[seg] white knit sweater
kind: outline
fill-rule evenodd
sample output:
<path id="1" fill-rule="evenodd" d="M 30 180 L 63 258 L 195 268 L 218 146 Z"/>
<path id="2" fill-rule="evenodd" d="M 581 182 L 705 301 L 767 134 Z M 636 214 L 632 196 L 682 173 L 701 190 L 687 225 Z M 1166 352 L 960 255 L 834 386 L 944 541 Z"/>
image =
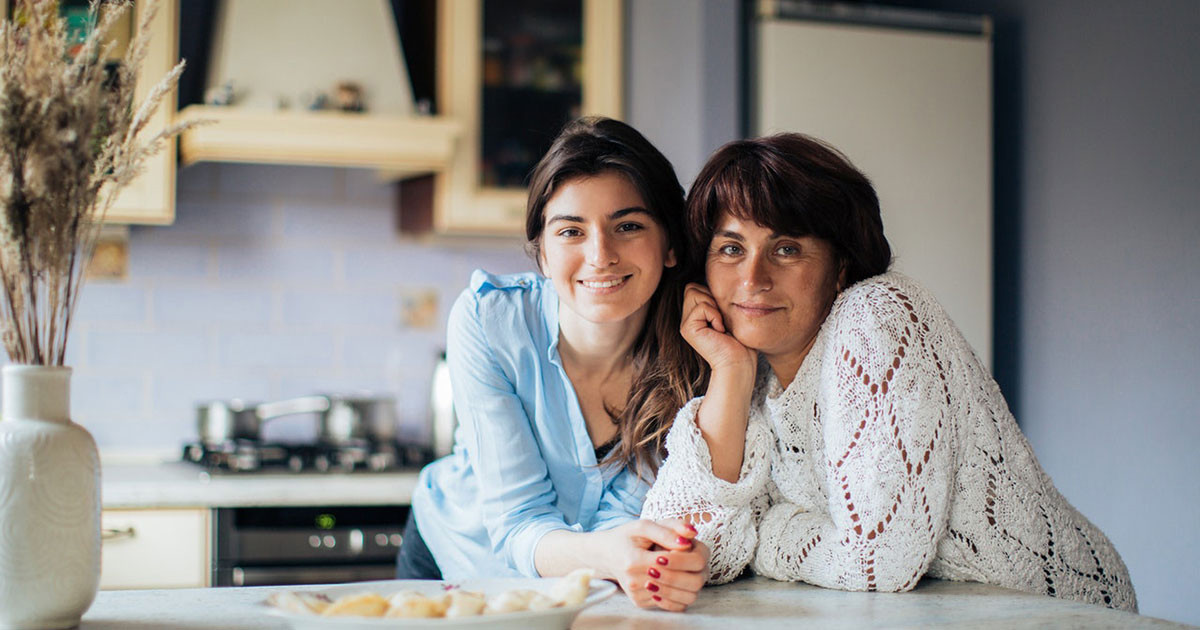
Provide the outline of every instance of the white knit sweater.
<path id="1" fill-rule="evenodd" d="M 695 421 L 701 397 L 681 408 L 667 437 L 668 457 L 646 499 L 642 517 L 655 519 L 700 515 L 697 537 L 711 547 L 710 582 L 722 584 L 738 576 L 749 563 L 759 575 L 847 590 L 902 591 L 912 589 L 923 575 L 984 583 L 1136 611 L 1136 599 L 1125 565 L 1105 535 L 1070 505 L 1041 468 L 994 381 L 937 301 L 910 278 L 889 272 L 858 283 L 840 294 L 795 378 L 785 391 L 766 363 L 761 360 L 752 401 L 740 480 L 731 484 L 713 476 L 710 453 Z"/>

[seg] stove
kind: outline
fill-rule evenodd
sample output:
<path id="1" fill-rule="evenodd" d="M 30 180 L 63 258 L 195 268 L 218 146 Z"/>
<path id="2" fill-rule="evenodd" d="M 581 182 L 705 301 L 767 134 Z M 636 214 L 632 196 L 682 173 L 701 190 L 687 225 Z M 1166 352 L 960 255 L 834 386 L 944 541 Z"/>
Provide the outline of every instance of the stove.
<path id="1" fill-rule="evenodd" d="M 412 444 L 359 440 L 336 445 L 319 443 L 307 444 L 269 443 L 247 439 L 232 439 L 214 445 L 198 441 L 186 443 L 182 450 L 182 459 L 203 466 L 210 472 L 235 473 L 274 472 L 319 472 L 323 473 L 382 472 L 419 468 L 433 460 L 430 448 Z"/>

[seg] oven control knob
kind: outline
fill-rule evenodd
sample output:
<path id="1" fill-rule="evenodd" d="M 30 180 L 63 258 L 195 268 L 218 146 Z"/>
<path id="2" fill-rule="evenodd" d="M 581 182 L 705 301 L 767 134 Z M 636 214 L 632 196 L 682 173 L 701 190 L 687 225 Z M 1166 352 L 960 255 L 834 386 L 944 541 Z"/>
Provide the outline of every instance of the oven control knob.
<path id="1" fill-rule="evenodd" d="M 375 536 L 375 542 L 377 546 L 382 547 L 387 547 L 389 543 L 388 535 L 384 533 L 377 533 Z"/>
<path id="2" fill-rule="evenodd" d="M 322 543 L 321 538 L 316 535 L 311 535 L 308 540 L 311 547 L 316 548 L 320 548 Z"/>
<path id="3" fill-rule="evenodd" d="M 314 466 L 318 471 L 323 472 L 327 472 L 330 468 L 330 462 L 327 456 L 323 455 L 317 455 L 314 459 Z"/>
<path id="4" fill-rule="evenodd" d="M 394 547 L 400 547 L 402 542 L 402 535 L 398 533 L 392 533 L 389 538 L 389 540 Z"/>
<path id="5" fill-rule="evenodd" d="M 336 546 L 336 538 L 332 535 L 325 535 L 322 541 L 325 547 L 332 548 Z"/>

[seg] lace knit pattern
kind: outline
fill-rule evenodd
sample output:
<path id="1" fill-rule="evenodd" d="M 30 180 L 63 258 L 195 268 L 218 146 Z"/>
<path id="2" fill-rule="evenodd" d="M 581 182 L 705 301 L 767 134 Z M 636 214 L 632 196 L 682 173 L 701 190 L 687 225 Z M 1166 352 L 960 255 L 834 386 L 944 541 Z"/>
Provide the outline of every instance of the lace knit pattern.
<path id="1" fill-rule="evenodd" d="M 923 576 L 978 582 L 1136 611 L 1136 600 L 1126 567 L 1106 536 L 1068 503 L 1041 468 L 994 381 L 936 300 L 915 282 L 897 273 L 887 273 L 859 283 L 840 294 L 796 377 L 785 391 L 766 363 L 760 361 L 739 481 L 730 484 L 712 475 L 711 456 L 695 421 L 701 397 L 681 408 L 667 439 L 668 456 L 645 502 L 644 518 L 690 518 L 711 550 L 710 583 L 727 583 L 749 566 L 759 575 L 847 590 L 907 591 Z"/>

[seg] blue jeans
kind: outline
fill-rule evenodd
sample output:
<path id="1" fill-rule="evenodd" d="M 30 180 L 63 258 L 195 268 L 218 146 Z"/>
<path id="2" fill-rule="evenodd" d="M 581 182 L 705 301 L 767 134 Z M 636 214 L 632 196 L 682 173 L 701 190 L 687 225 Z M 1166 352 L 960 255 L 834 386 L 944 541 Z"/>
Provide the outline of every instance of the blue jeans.
<path id="1" fill-rule="evenodd" d="M 404 532 L 401 546 L 397 556 L 397 564 L 396 575 L 397 579 L 408 579 L 439 580 L 443 578 L 434 558 L 421 537 L 415 518 L 414 511 L 410 509 Z"/>

